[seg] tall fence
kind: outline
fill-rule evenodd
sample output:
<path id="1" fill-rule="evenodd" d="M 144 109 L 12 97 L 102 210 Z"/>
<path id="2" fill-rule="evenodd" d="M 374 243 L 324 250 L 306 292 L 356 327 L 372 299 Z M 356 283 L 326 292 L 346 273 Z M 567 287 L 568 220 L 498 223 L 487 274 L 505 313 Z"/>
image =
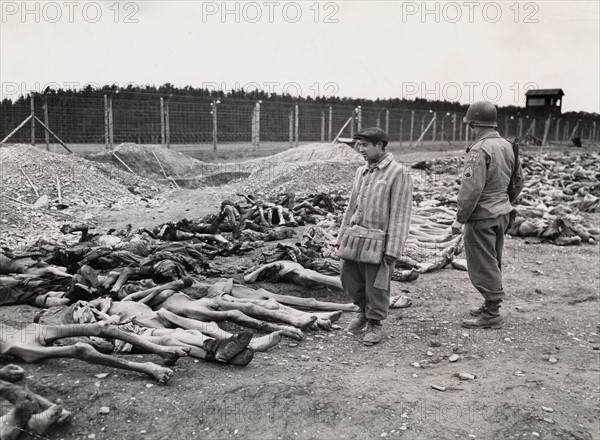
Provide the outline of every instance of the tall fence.
<path id="1" fill-rule="evenodd" d="M 393 145 L 416 147 L 424 143 L 448 143 L 453 145 L 467 141 L 468 132 L 462 120 L 462 114 L 439 111 L 408 110 L 370 106 L 326 105 L 318 103 L 305 103 L 216 99 L 178 95 L 168 97 L 125 92 L 105 94 L 100 91 L 84 95 L 62 94 L 36 95 L 5 108 L 0 121 L 0 139 L 4 139 L 27 118 L 32 114 L 66 144 L 94 144 L 108 148 L 120 143 L 159 144 L 167 146 L 205 144 L 217 150 L 219 145 L 235 143 L 258 147 L 263 143 L 276 143 L 296 146 L 301 142 L 331 141 L 338 137 L 347 138 L 363 127 L 378 126 L 387 131 Z M 528 142 L 540 145 L 555 142 L 569 142 L 573 137 L 598 143 L 600 136 L 596 121 L 559 118 L 531 118 L 513 114 L 500 114 L 498 119 L 499 131 L 507 138 L 519 137 Z M 49 133 L 36 123 L 34 128 L 30 120 L 10 138 L 10 142 L 20 142 L 49 145 L 53 140 Z"/>

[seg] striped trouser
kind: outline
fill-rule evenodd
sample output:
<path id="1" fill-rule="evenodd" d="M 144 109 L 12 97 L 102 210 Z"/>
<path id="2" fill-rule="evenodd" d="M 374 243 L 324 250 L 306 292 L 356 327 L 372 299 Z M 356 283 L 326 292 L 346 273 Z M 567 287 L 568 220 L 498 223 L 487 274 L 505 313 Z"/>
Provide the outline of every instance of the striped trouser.
<path id="1" fill-rule="evenodd" d="M 390 300 L 390 289 L 382 289 L 374 287 L 375 280 L 380 268 L 380 264 L 370 264 L 344 260 L 341 260 L 341 280 L 343 288 L 357 306 L 363 311 L 367 319 L 380 320 L 387 319 Z M 393 270 L 390 270 L 390 279 L 393 272 Z"/>

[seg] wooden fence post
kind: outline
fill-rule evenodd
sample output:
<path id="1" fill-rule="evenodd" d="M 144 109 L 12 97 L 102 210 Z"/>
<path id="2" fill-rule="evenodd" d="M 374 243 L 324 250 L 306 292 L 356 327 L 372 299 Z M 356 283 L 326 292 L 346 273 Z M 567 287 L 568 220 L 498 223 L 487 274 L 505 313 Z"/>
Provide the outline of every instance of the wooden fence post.
<path id="1" fill-rule="evenodd" d="M 289 111 L 289 147 L 291 148 L 293 147 L 294 139 L 294 107 L 291 107 Z"/>
<path id="2" fill-rule="evenodd" d="M 321 142 L 325 142 L 325 127 L 326 123 L 325 108 L 321 109 Z"/>
<path id="3" fill-rule="evenodd" d="M 560 118 L 556 120 L 555 137 L 555 141 L 558 142 L 559 140 L 560 127 L 560 123 L 562 119 Z"/>
<path id="4" fill-rule="evenodd" d="M 170 149 L 170 133 L 171 135 L 170 128 L 170 95 L 165 101 L 165 135 L 166 147 Z M 213 116 L 213 121 L 215 121 L 216 116 L 216 112 Z M 215 129 L 216 131 L 216 127 L 213 127 L 213 133 Z M 216 144 L 214 144 L 214 148 L 216 151 Z M 215 107 L 215 113 L 216 111 L 216 105 Z M 214 139 L 214 134 L 213 137 Z"/>
<path id="5" fill-rule="evenodd" d="M 165 118 L 164 101 L 163 97 L 160 97 L 160 115 L 161 135 L 161 145 L 164 145 L 166 140 L 165 137 Z"/>
<path id="6" fill-rule="evenodd" d="M 400 118 L 400 122 L 399 137 L 400 142 L 399 145 L 401 148 L 403 145 L 403 118 Z"/>
<path id="7" fill-rule="evenodd" d="M 32 117 L 31 124 L 31 145 L 35 146 L 35 106 L 33 93 L 31 93 L 30 96 L 30 113 Z"/>
<path id="8" fill-rule="evenodd" d="M 213 144 L 213 151 L 217 151 L 218 137 L 218 129 L 217 125 L 218 121 L 217 116 L 217 101 L 213 100 L 211 106 L 212 104 L 212 118 L 213 128 L 212 132 Z M 169 128 L 168 119 L 168 100 L 167 103 L 167 134 L 168 132 L 168 126 Z"/>
<path id="9" fill-rule="evenodd" d="M 456 141 L 456 132 L 457 118 L 457 114 L 455 113 L 453 113 L 452 118 L 453 123 L 452 140 L 453 142 Z"/>
<path id="10" fill-rule="evenodd" d="M 545 146 L 547 141 L 548 136 L 551 124 L 551 116 L 548 116 L 547 120 L 545 122 L 544 132 L 542 142 L 542 146 Z"/>
<path id="11" fill-rule="evenodd" d="M 47 95 L 44 94 L 43 98 L 43 102 L 44 120 L 46 126 L 49 127 L 49 117 L 48 110 Z M 45 136 L 45 138 L 46 150 L 49 151 L 49 139 L 50 139 L 48 131 L 44 130 Z"/>
<path id="12" fill-rule="evenodd" d="M 357 131 L 359 131 L 359 133 L 362 129 L 362 110 L 361 106 L 358 106 L 357 115 Z"/>
<path id="13" fill-rule="evenodd" d="M 253 115 L 253 123 L 254 121 L 253 127 L 254 135 L 253 144 L 255 147 L 259 147 L 260 143 L 260 102 L 255 103 L 255 107 Z"/>
<path id="14" fill-rule="evenodd" d="M 113 119 L 113 115 L 112 94 L 108 99 L 108 114 L 109 136 L 109 148 L 112 150 L 114 146 L 114 130 Z"/>
<path id="15" fill-rule="evenodd" d="M 295 135 L 295 146 L 298 147 L 299 143 L 299 105 L 295 103 L 295 119 L 294 123 Z"/>
<path id="16" fill-rule="evenodd" d="M 389 109 L 386 109 L 385 118 L 385 129 L 386 133 L 389 133 L 389 116 L 390 114 Z"/>
<path id="17" fill-rule="evenodd" d="M 104 101 L 104 124 L 105 128 L 104 132 L 105 136 L 105 149 L 109 150 L 109 127 L 108 106 L 108 99 L 107 95 L 103 95 Z"/>
<path id="18" fill-rule="evenodd" d="M 413 147 L 414 127 L 415 118 L 415 114 L 414 110 L 412 111 L 411 112 L 410 132 L 409 142 L 409 146 L 412 148 Z"/>
<path id="19" fill-rule="evenodd" d="M 332 127 L 333 111 L 333 107 L 331 106 L 329 106 L 329 115 L 328 134 L 328 142 L 331 142 L 332 140 Z"/>
<path id="20" fill-rule="evenodd" d="M 435 121 L 432 128 L 432 138 L 434 145 L 437 141 L 437 116 L 436 112 L 433 112 L 433 120 Z"/>

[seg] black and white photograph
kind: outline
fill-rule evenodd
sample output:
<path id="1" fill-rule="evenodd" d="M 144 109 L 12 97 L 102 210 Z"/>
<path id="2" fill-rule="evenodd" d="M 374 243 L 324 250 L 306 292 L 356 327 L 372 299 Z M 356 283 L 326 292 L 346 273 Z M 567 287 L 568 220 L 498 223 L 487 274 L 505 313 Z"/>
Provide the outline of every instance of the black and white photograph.
<path id="1" fill-rule="evenodd" d="M 0 0 L 0 440 L 384 440 L 600 440 L 600 1 L 391 1 Z"/>

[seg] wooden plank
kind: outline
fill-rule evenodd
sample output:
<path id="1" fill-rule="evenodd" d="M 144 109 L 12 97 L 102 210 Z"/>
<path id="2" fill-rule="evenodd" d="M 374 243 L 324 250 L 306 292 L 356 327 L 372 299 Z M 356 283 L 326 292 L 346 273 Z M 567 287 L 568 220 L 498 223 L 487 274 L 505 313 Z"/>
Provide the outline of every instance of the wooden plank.
<path id="1" fill-rule="evenodd" d="M 434 115 L 428 124 L 426 128 L 424 128 L 419 138 L 415 144 L 415 147 L 417 147 L 424 137 L 427 132 L 434 123 L 436 120 Z"/>
<path id="2" fill-rule="evenodd" d="M 36 187 L 25 172 L 22 167 L 19 167 L 20 172 L 21 172 L 26 179 L 30 186 L 34 192 L 37 198 L 41 197 L 40 196 L 38 191 Z"/>
<path id="3" fill-rule="evenodd" d="M 24 120 L 11 132 L 1 141 L 0 140 L 0 145 L 4 144 L 7 141 L 17 132 L 24 126 L 28 123 L 30 119 L 33 119 L 33 115 L 30 114 L 25 120 Z"/>
<path id="4" fill-rule="evenodd" d="M 70 153 L 73 154 L 73 151 L 69 149 L 69 148 L 52 130 L 48 127 L 38 118 L 34 116 L 34 119 L 51 135 Z"/>
<path id="5" fill-rule="evenodd" d="M 162 172 L 165 178 L 168 179 L 168 177 L 161 162 L 158 157 L 154 151 L 152 151 L 152 153 L 154 157 L 159 165 Z"/>
<path id="6" fill-rule="evenodd" d="M 62 204 L 62 194 L 61 189 L 60 182 L 58 174 L 56 174 L 56 185 L 58 197 L 58 203 L 61 204 Z"/>
<path id="7" fill-rule="evenodd" d="M 22 204 L 29 207 L 33 207 L 33 205 L 29 203 L 25 202 L 3 194 L 1 197 L 5 197 L 10 200 L 14 202 Z"/>
<path id="8" fill-rule="evenodd" d="M 346 128 L 351 121 L 353 121 L 354 117 L 352 116 L 351 116 L 342 127 L 335 138 L 334 139 L 333 143 L 337 142 L 345 128 Z"/>
<path id="9" fill-rule="evenodd" d="M 111 151 L 111 154 L 124 166 L 133 174 L 137 174 L 118 156 L 117 155 L 114 151 Z"/>

